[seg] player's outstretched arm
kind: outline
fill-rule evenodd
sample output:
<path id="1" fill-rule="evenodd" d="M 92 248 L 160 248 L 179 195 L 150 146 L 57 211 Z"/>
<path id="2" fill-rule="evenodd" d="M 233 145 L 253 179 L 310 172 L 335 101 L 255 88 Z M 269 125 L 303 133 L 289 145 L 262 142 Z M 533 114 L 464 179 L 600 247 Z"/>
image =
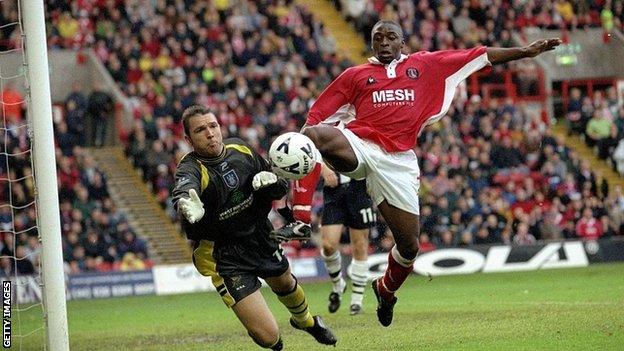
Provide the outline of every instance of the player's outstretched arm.
<path id="1" fill-rule="evenodd" d="M 544 52 L 553 50 L 563 42 L 558 38 L 551 38 L 549 39 L 541 39 L 534 42 L 529 45 L 522 47 L 505 48 L 489 47 L 487 49 L 488 60 L 493 64 L 498 64 L 520 59 L 534 57 Z"/>

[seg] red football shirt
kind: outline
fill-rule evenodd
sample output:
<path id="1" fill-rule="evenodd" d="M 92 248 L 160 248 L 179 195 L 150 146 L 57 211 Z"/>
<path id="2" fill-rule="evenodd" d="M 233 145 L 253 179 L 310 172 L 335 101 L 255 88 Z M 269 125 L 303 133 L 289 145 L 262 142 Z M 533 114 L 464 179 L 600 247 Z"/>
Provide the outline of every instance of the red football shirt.
<path id="1" fill-rule="evenodd" d="M 487 58 L 486 48 L 482 46 L 466 50 L 450 50 L 434 52 L 417 52 L 384 65 L 374 59 L 369 63 L 348 68 L 323 91 L 310 109 L 307 120 L 308 125 L 316 125 L 332 115 L 342 106 L 349 104 L 355 108 L 355 119 L 346 126 L 359 137 L 375 142 L 389 152 L 410 150 L 415 147 L 417 137 L 423 127 L 438 120 L 445 115 L 451 104 L 457 86 L 471 74 L 491 64 Z"/>

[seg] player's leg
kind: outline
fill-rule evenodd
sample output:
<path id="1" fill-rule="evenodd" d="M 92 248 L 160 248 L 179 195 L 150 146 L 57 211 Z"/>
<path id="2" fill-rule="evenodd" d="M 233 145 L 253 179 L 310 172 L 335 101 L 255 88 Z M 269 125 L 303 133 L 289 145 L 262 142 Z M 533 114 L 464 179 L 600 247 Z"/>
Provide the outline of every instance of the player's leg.
<path id="1" fill-rule="evenodd" d="M 352 250 L 352 259 L 350 269 L 351 275 L 352 289 L 350 309 L 350 314 L 355 315 L 362 312 L 362 304 L 365 288 L 368 278 L 368 266 L 367 262 L 370 228 L 376 224 L 376 214 L 373 208 L 372 200 L 367 191 L 365 180 L 351 180 L 348 186 L 348 190 L 347 204 L 348 212 L 346 224 L 349 228 L 350 241 Z"/>
<path id="2" fill-rule="evenodd" d="M 325 186 L 323 190 L 323 206 L 321 222 L 321 234 L 322 240 L 321 257 L 323 258 L 325 266 L 332 281 L 332 290 L 329 296 L 329 303 L 328 308 L 330 313 L 334 313 L 339 309 L 342 295 L 345 291 L 346 285 L 341 273 L 342 264 L 340 253 L 338 249 L 347 214 L 347 210 L 345 201 L 347 194 L 347 187 L 338 183 L 335 187 Z"/>
<path id="3" fill-rule="evenodd" d="M 246 257 L 241 257 L 235 254 L 241 250 L 233 250 L 220 246 L 215 246 L 214 242 L 206 240 L 201 240 L 195 243 L 192 259 L 193 263 L 200 274 L 211 277 L 212 282 L 226 306 L 232 308 L 238 318 L 246 329 L 251 338 L 260 346 L 274 350 L 282 350 L 282 344 L 277 324 L 274 317 L 269 310 L 259 290 L 261 286 L 259 279 L 248 271 L 249 265 L 245 261 Z M 215 252 L 220 259 L 217 263 L 215 257 Z"/>
<path id="4" fill-rule="evenodd" d="M 367 262 L 368 254 L 369 238 L 370 228 L 362 229 L 350 228 L 349 232 L 352 251 L 351 274 L 352 288 L 350 311 L 351 315 L 355 315 L 361 313 L 364 293 L 368 278 L 368 266 Z"/>
<path id="5" fill-rule="evenodd" d="M 343 132 L 339 129 L 328 125 L 321 124 L 319 125 L 307 127 L 302 130 L 302 133 L 311 139 L 323 157 L 324 162 L 339 173 L 346 173 L 354 171 L 358 166 L 358 158 L 349 141 Z"/>
<path id="6" fill-rule="evenodd" d="M 281 247 L 267 236 L 262 235 L 257 237 L 257 245 L 253 251 L 247 253 L 247 256 L 254 261 L 257 268 L 255 270 L 259 277 L 264 279 L 278 297 L 278 300 L 288 309 L 291 314 L 290 322 L 293 327 L 306 331 L 310 334 L 320 343 L 331 345 L 335 345 L 336 339 L 332 332 L 324 323 L 320 316 L 312 316 L 309 311 L 307 299 L 303 290 L 291 272 L 288 261 L 283 255 Z"/>
<path id="7" fill-rule="evenodd" d="M 282 350 L 283 346 L 277 323 L 273 315 L 269 309 L 260 291 L 261 290 L 257 290 L 236 303 L 232 308 L 234 312 L 247 331 L 249 335 L 259 346 L 273 350 Z"/>
<path id="8" fill-rule="evenodd" d="M 377 314 L 381 325 L 388 326 L 392 321 L 394 305 L 396 301 L 395 293 L 413 270 L 413 263 L 418 252 L 419 212 L 418 192 L 420 187 L 418 161 L 413 151 L 397 152 L 390 154 L 381 151 L 373 156 L 377 158 L 367 178 L 367 187 L 375 204 L 386 221 L 395 239 L 395 245 L 388 256 L 388 264 L 383 277 L 376 279 L 373 283 L 373 289 L 378 301 Z"/>
<path id="9" fill-rule="evenodd" d="M 309 311 L 308 304 L 303 290 L 291 273 L 290 268 L 288 268 L 284 273 L 276 277 L 267 277 L 264 279 L 278 297 L 279 301 L 288 309 L 291 314 L 291 318 L 300 325 L 306 327 L 311 327 L 314 323 L 312 316 Z"/>
<path id="10" fill-rule="evenodd" d="M 343 278 L 341 270 L 342 266 L 340 251 L 338 249 L 342 233 L 344 226 L 341 224 L 323 224 L 321 227 L 322 245 L 321 256 L 324 261 L 325 267 L 332 281 L 332 291 L 329 296 L 329 303 L 328 308 L 330 313 L 334 313 L 339 309 L 342 295 L 346 288 L 346 283 Z"/>
<path id="11" fill-rule="evenodd" d="M 359 164 L 358 159 L 348 139 L 341 130 L 332 126 L 320 124 L 320 125 L 303 128 L 302 133 L 311 139 L 321 154 L 325 163 L 338 172 L 350 172 L 356 170 Z M 287 240 L 293 238 L 309 236 L 311 229 L 309 225 L 311 221 L 311 205 L 314 193 L 321 176 L 321 167 L 318 163 L 314 170 L 304 178 L 295 182 L 293 188 L 292 199 L 293 213 L 295 222 L 274 231 L 273 236 L 281 240 Z"/>
<path id="12" fill-rule="evenodd" d="M 264 277 L 267 283 L 278 297 L 279 301 L 286 306 L 291 314 L 290 322 L 293 327 L 307 332 L 313 336 L 319 343 L 330 345 L 335 345 L 337 341 L 333 333 L 325 324 L 320 316 L 312 316 L 309 311 L 308 303 L 303 290 L 291 272 L 289 267 L 283 274 L 275 277 Z"/>
<path id="13" fill-rule="evenodd" d="M 378 308 L 377 312 L 381 325 L 388 326 L 392 322 L 393 312 L 393 308 L 396 301 L 395 293 L 407 278 L 413 272 L 413 264 L 418 251 L 419 216 L 396 207 L 385 200 L 378 205 L 378 209 L 386 221 L 393 234 L 395 244 L 388 256 L 388 265 L 383 277 L 376 279 L 373 283 L 373 288 L 378 300 Z"/>
<path id="14" fill-rule="evenodd" d="M 322 124 L 315 126 L 307 127 L 302 130 L 302 133 L 311 139 L 320 153 L 325 163 L 338 172 L 349 172 L 355 170 L 358 165 L 358 159 L 349 142 L 345 136 L 339 129 L 329 125 Z M 311 220 L 311 204 L 316 187 L 320 179 L 321 173 L 321 166 L 319 162 L 313 171 L 301 180 L 295 181 L 292 198 L 293 206 L 293 213 L 296 220 L 309 224 Z"/>

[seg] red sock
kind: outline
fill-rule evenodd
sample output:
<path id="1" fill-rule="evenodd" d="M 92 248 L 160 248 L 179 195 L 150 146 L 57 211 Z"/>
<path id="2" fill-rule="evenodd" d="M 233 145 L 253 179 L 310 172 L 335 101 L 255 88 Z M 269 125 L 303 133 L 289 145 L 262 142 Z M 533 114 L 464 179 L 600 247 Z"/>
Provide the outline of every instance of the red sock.
<path id="1" fill-rule="evenodd" d="M 320 179 L 321 169 L 321 164 L 318 162 L 312 172 L 303 178 L 294 182 L 292 197 L 293 215 L 295 219 L 307 223 L 311 223 L 311 205 L 316 187 Z"/>
<path id="2" fill-rule="evenodd" d="M 377 287 L 380 294 L 384 299 L 390 301 L 394 299 L 394 293 L 399 289 L 402 284 L 413 271 L 413 262 L 407 267 L 397 262 L 394 257 L 391 250 L 388 257 L 388 265 L 384 274 Z"/>

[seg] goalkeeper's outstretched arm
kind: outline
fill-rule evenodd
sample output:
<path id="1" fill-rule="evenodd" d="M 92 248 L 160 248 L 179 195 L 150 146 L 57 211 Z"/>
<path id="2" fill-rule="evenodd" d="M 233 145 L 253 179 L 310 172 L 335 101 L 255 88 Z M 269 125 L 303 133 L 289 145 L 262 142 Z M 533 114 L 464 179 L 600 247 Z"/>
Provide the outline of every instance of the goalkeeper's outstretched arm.
<path id="1" fill-rule="evenodd" d="M 201 172 L 198 167 L 196 162 L 189 160 L 185 157 L 180 162 L 175 174 L 175 186 L 172 193 L 173 197 L 173 204 L 177 211 L 179 216 L 191 223 L 195 223 L 203 217 L 204 213 L 204 207 L 202 202 L 199 197 L 201 194 Z"/>

